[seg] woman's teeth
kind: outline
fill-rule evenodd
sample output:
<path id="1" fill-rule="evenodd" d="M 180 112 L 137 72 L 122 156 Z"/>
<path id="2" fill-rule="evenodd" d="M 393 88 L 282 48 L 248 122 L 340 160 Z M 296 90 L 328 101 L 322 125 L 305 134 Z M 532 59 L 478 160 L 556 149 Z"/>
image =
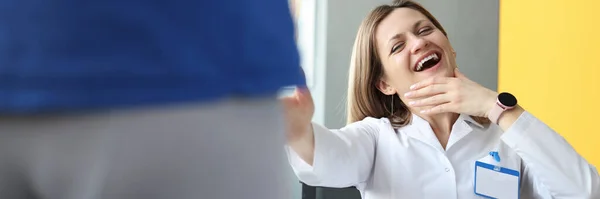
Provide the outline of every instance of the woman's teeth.
<path id="1" fill-rule="evenodd" d="M 434 54 L 428 56 L 420 61 L 417 66 L 416 71 L 421 71 L 423 68 L 423 64 L 427 62 L 428 61 L 432 61 L 430 60 L 437 61 L 439 59 L 437 55 L 437 54 L 434 53 Z"/>

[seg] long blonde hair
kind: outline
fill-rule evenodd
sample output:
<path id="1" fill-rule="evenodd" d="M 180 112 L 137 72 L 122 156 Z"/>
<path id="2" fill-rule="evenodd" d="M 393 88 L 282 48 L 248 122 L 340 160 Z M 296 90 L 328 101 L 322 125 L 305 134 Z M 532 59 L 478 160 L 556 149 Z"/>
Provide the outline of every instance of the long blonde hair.
<path id="1" fill-rule="evenodd" d="M 379 91 L 376 86 L 383 74 L 383 67 L 377 52 L 375 41 L 375 31 L 380 22 L 397 8 L 409 8 L 418 11 L 427 17 L 443 34 L 447 36 L 446 32 L 434 16 L 418 3 L 408 0 L 396 0 L 390 5 L 384 5 L 377 7 L 368 14 L 361 24 L 358 31 L 353 48 L 349 78 L 347 109 L 347 123 L 351 123 L 362 120 L 366 117 L 373 117 L 377 118 L 388 117 L 395 129 L 409 124 L 412 117 L 408 108 L 400 99 L 396 94 L 392 95 L 386 95 Z M 485 119 L 477 118 L 478 122 Z"/>

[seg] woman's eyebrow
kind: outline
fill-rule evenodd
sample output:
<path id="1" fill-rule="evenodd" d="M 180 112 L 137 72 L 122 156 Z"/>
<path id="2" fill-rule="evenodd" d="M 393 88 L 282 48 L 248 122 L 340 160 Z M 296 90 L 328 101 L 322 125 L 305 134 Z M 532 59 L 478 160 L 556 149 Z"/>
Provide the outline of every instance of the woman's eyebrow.
<path id="1" fill-rule="evenodd" d="M 394 35 L 388 40 L 388 46 L 393 41 L 401 37 L 404 33 L 398 33 Z M 424 19 L 418 21 L 414 24 L 413 25 L 413 30 L 417 29 L 422 23 L 428 21 Z"/>
<path id="2" fill-rule="evenodd" d="M 423 19 L 421 20 L 420 20 L 413 25 L 413 30 L 417 29 L 422 23 L 428 21 L 424 19 Z"/>

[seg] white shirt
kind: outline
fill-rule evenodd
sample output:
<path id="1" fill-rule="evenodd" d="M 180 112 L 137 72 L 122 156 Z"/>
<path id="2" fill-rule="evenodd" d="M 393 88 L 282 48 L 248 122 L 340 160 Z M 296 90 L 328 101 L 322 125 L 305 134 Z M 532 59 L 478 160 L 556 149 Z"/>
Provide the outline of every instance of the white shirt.
<path id="1" fill-rule="evenodd" d="M 482 198 L 474 193 L 475 161 L 493 161 L 489 151 L 497 151 L 501 157 L 500 166 L 521 172 L 520 198 L 575 198 L 579 199 L 600 198 L 600 180 L 597 170 L 578 154 L 562 137 L 526 111 L 517 120 L 505 133 L 496 125 L 481 125 L 466 115 L 461 115 L 454 125 L 445 150 L 440 144 L 427 121 L 415 115 L 411 124 L 394 131 L 387 118 L 368 118 L 333 131 L 313 123 L 315 142 L 315 153 L 312 166 L 303 161 L 291 148 L 286 147 L 290 163 L 299 179 L 308 185 L 338 188 L 356 186 L 364 199 L 389 199 L 402 198 L 411 199 L 430 198 L 459 199 Z"/>

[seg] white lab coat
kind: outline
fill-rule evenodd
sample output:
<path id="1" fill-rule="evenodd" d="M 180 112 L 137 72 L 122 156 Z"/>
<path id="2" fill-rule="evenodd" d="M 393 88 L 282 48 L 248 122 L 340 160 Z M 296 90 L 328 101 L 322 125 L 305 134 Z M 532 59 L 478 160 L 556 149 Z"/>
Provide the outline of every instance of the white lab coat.
<path id="1" fill-rule="evenodd" d="M 333 131 L 313 123 L 315 139 L 315 152 L 313 167 L 303 161 L 290 147 L 286 147 L 290 163 L 298 178 L 307 185 L 329 187 L 345 187 L 356 186 L 364 199 L 395 199 L 400 198 L 413 199 L 430 198 L 459 199 L 482 198 L 474 193 L 474 177 L 475 161 L 479 160 L 490 163 L 495 160 L 489 155 L 489 151 L 498 151 L 501 159 L 496 165 L 521 171 L 520 198 L 566 198 L 579 199 L 600 198 L 600 180 L 597 170 L 583 158 L 558 134 L 528 112 L 524 112 L 512 126 L 504 133 L 497 125 L 481 125 L 466 115 L 461 115 L 453 127 L 445 151 L 440 144 L 426 120 L 414 115 L 411 124 L 394 131 L 387 118 L 368 118 Z"/>

